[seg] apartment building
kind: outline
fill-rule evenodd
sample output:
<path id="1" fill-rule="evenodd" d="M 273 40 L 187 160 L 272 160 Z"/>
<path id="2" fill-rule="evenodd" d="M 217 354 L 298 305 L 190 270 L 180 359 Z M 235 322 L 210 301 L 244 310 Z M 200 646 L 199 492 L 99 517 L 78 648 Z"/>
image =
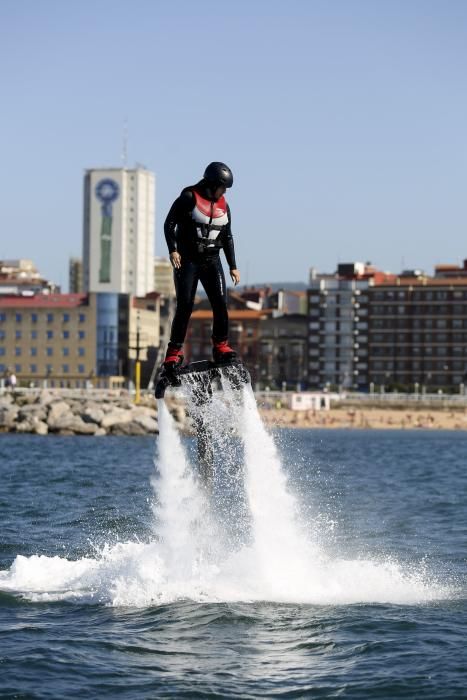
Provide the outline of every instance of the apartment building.
<path id="1" fill-rule="evenodd" d="M 281 389 L 285 388 L 294 389 L 298 387 L 303 388 L 307 385 L 307 361 L 308 320 L 306 315 L 297 313 L 274 315 L 261 319 L 259 331 L 259 345 L 257 379 L 262 389 L 267 386 L 272 389 Z"/>
<path id="2" fill-rule="evenodd" d="M 81 294 L 40 294 L 31 296 L 7 296 L 0 298 L 0 376 L 11 370 L 16 374 L 19 382 L 34 383 L 45 380 L 53 380 L 57 385 L 84 386 L 86 381 L 96 370 L 96 344 L 95 333 L 97 308 L 95 296 L 88 297 Z"/>
<path id="3" fill-rule="evenodd" d="M 60 293 L 60 288 L 56 284 L 42 277 L 33 261 L 29 259 L 15 259 L 11 260 L 0 260 L 0 294 L 13 294 Z"/>
<path id="4" fill-rule="evenodd" d="M 91 294 L 41 294 L 29 296 L 0 296 L 0 377 L 13 371 L 21 384 L 46 384 L 53 386 L 86 387 L 91 380 L 94 385 L 107 385 L 109 377 L 128 377 L 131 370 L 130 363 L 135 354 L 137 336 L 141 341 L 140 359 L 144 362 L 148 357 L 149 349 L 159 345 L 159 303 L 158 294 L 140 299 L 123 294 L 89 293 Z"/>
<path id="5" fill-rule="evenodd" d="M 370 265 L 361 263 L 339 264 L 335 274 L 318 274 L 314 271 L 310 278 L 308 293 L 308 383 L 311 388 L 319 388 L 323 387 L 362 390 L 368 386 L 368 318 L 369 288 L 377 282 L 386 279 L 386 275 Z"/>
<path id="6" fill-rule="evenodd" d="M 153 289 L 166 297 L 175 296 L 174 272 L 173 267 L 169 259 L 167 258 L 156 256 L 154 259 L 154 280 Z"/>
<path id="7" fill-rule="evenodd" d="M 239 309 L 229 309 L 229 341 L 242 359 L 247 364 L 254 382 L 259 374 L 259 349 L 260 327 L 262 319 L 267 318 L 272 312 L 267 310 Z M 212 358 L 212 311 L 202 309 L 193 311 L 184 347 L 186 361 L 192 361 Z"/>
<path id="8" fill-rule="evenodd" d="M 370 289 L 368 306 L 369 322 L 368 349 L 369 355 L 369 381 L 377 387 L 397 388 L 414 391 L 421 390 L 434 391 L 438 390 L 459 391 L 467 381 L 467 275 L 456 277 L 444 274 L 434 277 L 414 276 L 400 276 L 393 283 L 384 282 Z"/>

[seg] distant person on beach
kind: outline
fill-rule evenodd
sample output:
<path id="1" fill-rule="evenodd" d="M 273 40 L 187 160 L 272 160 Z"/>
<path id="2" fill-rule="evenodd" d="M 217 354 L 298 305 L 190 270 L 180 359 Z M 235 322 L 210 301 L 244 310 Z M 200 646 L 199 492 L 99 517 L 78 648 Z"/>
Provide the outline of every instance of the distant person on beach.
<path id="1" fill-rule="evenodd" d="M 12 391 L 16 388 L 17 380 L 16 375 L 12 372 L 11 372 L 8 379 L 8 385 Z"/>
<path id="2" fill-rule="evenodd" d="M 224 197 L 225 191 L 233 185 L 233 176 L 229 167 L 222 162 L 212 162 L 207 167 L 202 178 L 197 184 L 185 187 L 172 205 L 164 225 L 164 230 L 174 274 L 177 303 L 176 312 L 172 323 L 171 334 L 163 366 L 168 370 L 172 370 L 183 362 L 183 345 L 192 311 L 198 282 L 201 281 L 213 310 L 213 322 L 212 337 L 214 361 L 221 362 L 236 358 L 236 354 L 228 342 L 228 315 L 225 279 L 219 253 L 223 249 L 229 268 L 231 278 L 236 286 L 240 281 L 240 273 L 237 268 L 232 234 L 230 209 Z"/>

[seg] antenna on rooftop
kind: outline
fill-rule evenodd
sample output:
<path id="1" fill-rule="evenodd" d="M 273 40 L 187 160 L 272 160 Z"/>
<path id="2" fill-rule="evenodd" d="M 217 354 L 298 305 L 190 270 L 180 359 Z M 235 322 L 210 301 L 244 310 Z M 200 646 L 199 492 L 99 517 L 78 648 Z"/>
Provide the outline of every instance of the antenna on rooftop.
<path id="1" fill-rule="evenodd" d="M 121 156 L 123 168 L 127 168 L 128 152 L 128 120 L 126 117 L 124 120 L 123 127 L 122 150 Z"/>

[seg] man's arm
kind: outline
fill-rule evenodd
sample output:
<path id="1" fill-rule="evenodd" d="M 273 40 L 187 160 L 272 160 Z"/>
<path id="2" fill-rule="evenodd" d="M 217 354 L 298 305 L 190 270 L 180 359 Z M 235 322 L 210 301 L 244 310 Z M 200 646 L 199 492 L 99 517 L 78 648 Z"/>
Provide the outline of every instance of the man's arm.
<path id="1" fill-rule="evenodd" d="M 193 209 L 194 201 L 193 193 L 189 190 L 184 190 L 178 198 L 173 203 L 166 218 L 164 225 L 164 232 L 168 248 L 170 254 L 177 251 L 177 226 L 188 213 Z"/>
<path id="2" fill-rule="evenodd" d="M 231 228 L 231 215 L 229 206 L 227 205 L 228 224 L 227 222 L 222 233 L 222 245 L 230 271 L 231 270 L 237 269 L 235 257 L 235 253 L 234 242 L 232 233 Z"/>

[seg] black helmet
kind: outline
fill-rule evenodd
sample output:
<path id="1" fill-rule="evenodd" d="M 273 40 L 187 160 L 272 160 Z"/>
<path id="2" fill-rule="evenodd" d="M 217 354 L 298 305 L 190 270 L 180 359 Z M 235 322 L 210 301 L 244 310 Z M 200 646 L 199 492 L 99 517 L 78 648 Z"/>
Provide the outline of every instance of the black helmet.
<path id="1" fill-rule="evenodd" d="M 228 166 L 221 162 L 212 162 L 207 167 L 204 173 L 204 178 L 209 182 L 218 185 L 222 185 L 229 189 L 233 184 L 233 176 L 232 172 Z"/>

